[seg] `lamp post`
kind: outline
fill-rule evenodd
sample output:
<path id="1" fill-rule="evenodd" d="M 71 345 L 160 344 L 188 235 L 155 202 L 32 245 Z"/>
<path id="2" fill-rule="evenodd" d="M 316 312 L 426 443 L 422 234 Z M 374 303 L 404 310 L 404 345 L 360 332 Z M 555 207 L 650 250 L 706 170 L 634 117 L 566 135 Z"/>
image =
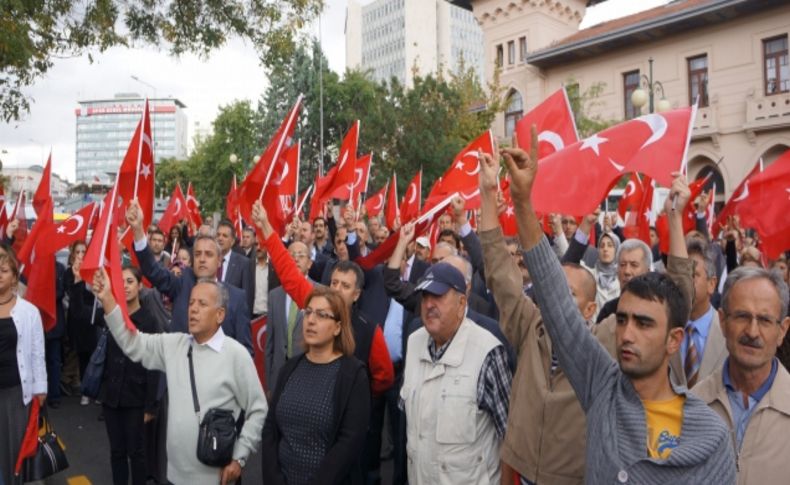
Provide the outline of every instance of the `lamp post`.
<path id="1" fill-rule="evenodd" d="M 155 86 L 141 79 L 135 75 L 131 75 L 130 77 L 137 82 L 146 86 L 153 90 L 153 94 L 152 105 L 156 101 L 157 97 L 157 90 Z M 152 115 L 150 116 L 151 124 L 151 129 L 152 143 L 155 150 L 156 147 L 156 142 L 155 129 L 154 118 L 156 118 Z M 154 149 L 154 157 L 156 157 L 156 153 Z M 150 110 L 155 112 L 155 109 Z M 150 107 L 153 108 L 153 106 Z"/>
<path id="2" fill-rule="evenodd" d="M 671 104 L 665 97 L 665 91 L 661 82 L 657 80 L 653 80 L 653 57 L 648 58 L 649 66 L 648 76 L 641 75 L 641 82 L 645 89 L 639 88 L 633 91 L 631 98 L 632 104 L 638 108 L 642 108 L 645 104 L 649 102 L 649 113 L 654 113 L 654 111 L 661 112 L 667 111 L 671 109 Z M 660 92 L 660 97 L 657 103 L 654 102 L 655 95 Z"/>

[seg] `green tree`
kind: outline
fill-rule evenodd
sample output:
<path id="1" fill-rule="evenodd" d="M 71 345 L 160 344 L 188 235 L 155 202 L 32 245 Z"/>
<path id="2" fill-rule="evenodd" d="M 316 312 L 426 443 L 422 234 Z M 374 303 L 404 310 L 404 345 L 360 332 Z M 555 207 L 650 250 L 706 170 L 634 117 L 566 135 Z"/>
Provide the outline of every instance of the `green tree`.
<path id="1" fill-rule="evenodd" d="M 597 82 L 590 86 L 583 92 L 581 92 L 578 82 L 570 78 L 566 83 L 569 102 L 574 115 L 578 133 L 580 137 L 585 138 L 593 134 L 603 130 L 617 123 L 617 120 L 606 120 L 597 115 L 590 115 L 592 109 L 603 104 L 598 98 L 605 88 L 606 84 L 603 82 Z"/>
<path id="2" fill-rule="evenodd" d="M 149 45 L 166 48 L 173 56 L 189 52 L 205 55 L 224 44 L 232 36 L 251 41 L 265 65 L 273 65 L 292 52 L 297 32 L 321 11 L 324 0 L 89 0 L 82 2 L 67 0 L 4 0 L 0 5 L 0 117 L 7 121 L 17 119 L 29 109 L 30 100 L 23 91 L 48 71 L 56 57 L 81 55 L 94 49 L 102 52 L 113 46 Z"/>

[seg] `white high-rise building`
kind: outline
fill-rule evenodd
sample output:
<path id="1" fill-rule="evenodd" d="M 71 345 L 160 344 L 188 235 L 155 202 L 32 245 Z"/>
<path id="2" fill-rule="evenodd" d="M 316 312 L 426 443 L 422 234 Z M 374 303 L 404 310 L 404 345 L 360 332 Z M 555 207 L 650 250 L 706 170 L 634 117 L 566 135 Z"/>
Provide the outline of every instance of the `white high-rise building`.
<path id="1" fill-rule="evenodd" d="M 372 77 L 377 81 L 389 80 L 393 76 L 407 86 L 412 86 L 412 73 L 415 68 L 420 75 L 436 73 L 441 66 L 445 72 L 455 72 L 461 63 L 476 70 L 481 83 L 484 79 L 484 40 L 482 30 L 471 12 L 451 4 L 445 0 L 348 0 L 345 30 L 346 44 L 346 67 L 371 71 Z"/>

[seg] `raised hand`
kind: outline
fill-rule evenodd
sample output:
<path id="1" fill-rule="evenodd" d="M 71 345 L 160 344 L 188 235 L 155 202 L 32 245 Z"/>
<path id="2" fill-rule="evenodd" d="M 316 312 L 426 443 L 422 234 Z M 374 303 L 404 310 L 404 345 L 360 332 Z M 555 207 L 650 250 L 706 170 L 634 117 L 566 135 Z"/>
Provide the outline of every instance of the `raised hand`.
<path id="1" fill-rule="evenodd" d="M 538 165 L 537 148 L 538 144 L 536 127 L 532 124 L 531 131 L 532 142 L 529 154 L 520 148 L 519 148 L 517 135 L 514 132 L 513 139 L 513 147 L 500 149 L 500 153 L 504 159 L 508 169 L 511 179 L 510 185 L 511 193 L 514 201 L 523 202 L 529 202 L 532 188 L 537 172 Z"/>
<path id="2" fill-rule="evenodd" d="M 259 200 L 257 200 L 253 205 L 251 214 L 253 222 L 261 231 L 264 238 L 269 238 L 274 231 L 268 219 L 267 212 Z M 299 222 L 296 219 L 295 222 Z"/>
<path id="3" fill-rule="evenodd" d="M 481 193 L 499 190 L 498 175 L 501 167 L 500 164 L 499 157 L 494 157 L 484 152 L 480 152 L 479 157 L 480 170 L 479 174 L 480 182 L 480 187 Z"/>
<path id="4" fill-rule="evenodd" d="M 94 274 L 92 286 L 92 291 L 96 297 L 101 303 L 106 314 L 109 314 L 115 307 L 117 303 L 113 295 L 109 277 L 105 269 L 101 266 Z"/>
<path id="5" fill-rule="evenodd" d="M 685 175 L 680 172 L 673 172 L 672 175 L 674 179 L 670 188 L 670 192 L 665 201 L 664 208 L 667 214 L 671 216 L 674 211 L 681 217 L 684 209 L 689 201 L 691 194 Z"/>

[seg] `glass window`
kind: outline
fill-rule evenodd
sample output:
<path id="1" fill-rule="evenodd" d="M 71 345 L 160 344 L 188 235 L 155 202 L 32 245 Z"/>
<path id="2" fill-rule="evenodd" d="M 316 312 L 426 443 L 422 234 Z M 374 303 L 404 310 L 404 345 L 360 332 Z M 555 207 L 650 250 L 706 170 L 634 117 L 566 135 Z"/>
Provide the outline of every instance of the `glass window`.
<path id="1" fill-rule="evenodd" d="M 763 41 L 764 52 L 765 90 L 766 95 L 782 93 L 790 91 L 790 67 L 788 64 L 788 35 L 768 39 Z"/>
<path id="2" fill-rule="evenodd" d="M 524 63 L 526 62 L 527 52 L 527 46 L 526 37 L 520 37 L 519 40 L 519 58 L 520 62 Z"/>
<path id="3" fill-rule="evenodd" d="M 634 91 L 639 88 L 640 74 L 638 70 L 629 72 L 623 74 L 624 90 L 624 115 L 625 119 L 631 119 L 640 115 L 640 109 L 634 106 L 631 100 L 631 96 Z"/>
<path id="4" fill-rule="evenodd" d="M 689 105 L 691 105 L 699 98 L 699 107 L 706 107 L 709 105 L 707 83 L 708 85 L 708 70 L 707 55 L 701 55 L 687 59 L 688 69 L 689 91 Z"/>
<path id="5" fill-rule="evenodd" d="M 503 65 L 503 61 L 504 55 L 503 46 L 504 45 L 500 44 L 496 46 L 496 66 L 498 67 L 502 67 Z"/>
<path id="6" fill-rule="evenodd" d="M 509 96 L 509 100 L 505 114 L 505 133 L 506 137 L 511 137 L 515 129 L 516 122 L 522 117 L 523 111 L 523 101 L 522 97 L 518 91 L 512 90 Z"/>
<path id="7" fill-rule="evenodd" d="M 509 41 L 507 45 L 508 45 L 508 61 L 509 65 L 513 65 L 515 62 L 515 42 L 513 41 Z"/>

